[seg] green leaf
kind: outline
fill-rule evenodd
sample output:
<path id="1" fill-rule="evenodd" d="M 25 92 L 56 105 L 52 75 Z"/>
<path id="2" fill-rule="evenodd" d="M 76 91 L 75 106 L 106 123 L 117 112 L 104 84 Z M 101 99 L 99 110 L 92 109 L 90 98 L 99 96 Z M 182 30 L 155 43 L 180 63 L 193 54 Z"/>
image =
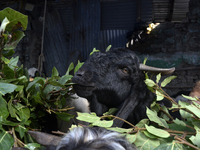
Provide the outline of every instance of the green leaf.
<path id="1" fill-rule="evenodd" d="M 147 131 L 142 131 L 147 137 L 153 139 L 157 139 L 159 137 L 157 136 L 156 136 Z"/>
<path id="2" fill-rule="evenodd" d="M 190 113 L 186 111 L 181 109 L 179 112 L 180 112 L 182 118 L 187 119 L 192 118 L 193 115 Z"/>
<path id="3" fill-rule="evenodd" d="M 100 120 L 101 119 L 97 116 L 92 114 L 84 113 L 77 112 L 78 116 L 77 119 L 83 121 L 85 121 L 91 123 L 95 122 Z"/>
<path id="4" fill-rule="evenodd" d="M 112 45 L 110 45 L 106 48 L 106 52 L 107 52 L 111 49 Z"/>
<path id="5" fill-rule="evenodd" d="M 165 143 L 160 145 L 153 150 L 187 150 L 187 148 L 186 148 L 181 144 L 177 143 L 179 142 L 174 141 L 171 143 Z"/>
<path id="6" fill-rule="evenodd" d="M 16 112 L 22 121 L 23 120 L 25 123 L 30 117 L 30 112 L 29 108 L 28 108 L 20 103 L 16 103 L 18 104 L 13 106 L 18 110 Z"/>
<path id="7" fill-rule="evenodd" d="M 168 115 L 170 116 L 170 114 L 168 110 L 165 106 L 161 106 L 161 107 L 166 113 L 163 112 L 161 112 L 160 117 L 166 120 L 166 121 L 169 121 L 171 119 L 168 117 Z M 168 113 L 166 114 L 166 113 Z M 169 114 L 167 115 L 167 114 Z M 173 113 L 173 112 L 172 113 Z"/>
<path id="8" fill-rule="evenodd" d="M 17 87 L 16 85 L 8 83 L 0 83 L 0 92 L 3 96 L 4 95 L 8 93 L 12 93 Z"/>
<path id="9" fill-rule="evenodd" d="M 34 80 L 28 84 L 27 88 L 26 86 L 26 91 L 28 91 L 31 87 L 35 86 L 36 83 L 39 83 L 43 86 L 45 83 L 46 82 L 44 78 L 40 77 L 36 77 L 35 79 L 34 77 Z"/>
<path id="10" fill-rule="evenodd" d="M 166 131 L 161 129 L 155 128 L 154 126 L 150 126 L 146 125 L 145 126 L 148 132 L 156 136 L 163 138 L 167 138 L 171 135 Z"/>
<path id="11" fill-rule="evenodd" d="M 14 104 L 12 104 L 12 100 L 10 100 L 8 104 L 8 106 L 11 117 L 15 118 L 19 121 L 22 122 L 20 121 L 26 122 L 30 117 L 30 110 L 24 106 L 20 103 Z"/>
<path id="12" fill-rule="evenodd" d="M 28 129 L 27 129 L 23 126 L 20 125 L 16 127 L 15 130 L 15 131 L 19 132 L 20 138 L 22 139 L 24 137 L 25 133 L 25 131 L 26 133 Z"/>
<path id="13" fill-rule="evenodd" d="M 65 84 L 70 80 L 72 80 L 70 79 L 74 76 L 70 75 L 65 75 L 61 77 L 58 82 L 63 85 Z"/>
<path id="14" fill-rule="evenodd" d="M 103 116 L 110 115 L 116 114 L 114 113 L 119 109 L 115 108 L 111 108 L 107 111 L 109 112 L 104 113 Z"/>
<path id="15" fill-rule="evenodd" d="M 182 94 L 183 97 L 190 100 L 195 101 L 197 101 L 197 98 L 189 96 L 184 95 Z"/>
<path id="16" fill-rule="evenodd" d="M 41 97 L 41 92 L 37 92 L 35 96 L 34 94 L 32 97 L 35 101 L 36 104 L 39 104 L 44 105 L 44 103 Z"/>
<path id="17" fill-rule="evenodd" d="M 49 80 L 48 83 L 54 86 L 58 86 L 64 88 L 66 87 L 57 81 Z"/>
<path id="18" fill-rule="evenodd" d="M 156 77 L 156 83 L 160 83 L 159 82 L 161 78 L 161 73 L 159 73 Z"/>
<path id="19" fill-rule="evenodd" d="M 140 122 L 135 125 L 136 126 L 139 128 L 145 128 L 145 124 L 148 124 L 149 123 L 149 119 L 142 119 Z"/>
<path id="20" fill-rule="evenodd" d="M 13 50 L 4 50 L 3 49 L 2 54 L 4 57 L 9 57 L 14 56 L 12 55 L 16 52 Z"/>
<path id="21" fill-rule="evenodd" d="M 199 118 L 200 118 L 200 108 L 198 108 L 192 104 L 193 105 L 186 106 L 186 108 L 192 112 Z"/>
<path id="22" fill-rule="evenodd" d="M 158 146 L 160 145 L 160 141 L 155 139 L 151 139 L 147 137 L 142 133 L 141 132 L 140 130 L 136 135 L 136 139 L 134 143 L 137 147 L 138 148 L 141 150 L 153 150 Z"/>
<path id="23" fill-rule="evenodd" d="M 59 74 L 56 68 L 54 66 L 53 68 L 51 77 L 55 77 L 60 75 Z"/>
<path id="24" fill-rule="evenodd" d="M 22 27 L 22 30 L 26 30 L 28 22 L 28 16 L 23 14 L 8 7 L 6 8 L 1 11 L 0 12 L 0 22 L 1 20 L 1 23 L 6 16 L 9 21 L 10 21 L 9 23 L 6 27 L 6 30 L 10 32 L 13 30 L 21 29 Z"/>
<path id="25" fill-rule="evenodd" d="M 5 120 L 9 115 L 9 113 L 7 107 L 7 103 L 5 99 L 0 95 L 0 112 L 1 118 L 2 116 Z"/>
<path id="26" fill-rule="evenodd" d="M 74 75 L 84 63 L 84 62 L 81 63 L 78 59 L 78 64 L 76 66 L 74 70 Z"/>
<path id="27" fill-rule="evenodd" d="M 19 56 L 18 56 L 14 58 L 13 57 L 10 59 L 10 63 L 7 65 L 14 71 L 17 66 L 17 64 L 19 60 Z"/>
<path id="28" fill-rule="evenodd" d="M 6 16 L 1 23 L 0 29 L 0 33 L 3 33 L 5 30 L 8 23 L 9 25 L 9 21 Z"/>
<path id="29" fill-rule="evenodd" d="M 107 128 L 107 129 L 121 133 L 128 133 L 132 131 L 134 129 L 128 129 L 116 127 L 110 127 L 112 128 Z"/>
<path id="30" fill-rule="evenodd" d="M 24 89 L 24 85 L 17 85 L 17 88 L 14 90 L 17 92 L 22 91 Z"/>
<path id="31" fill-rule="evenodd" d="M 24 148 L 28 148 L 30 150 L 35 150 L 35 149 L 40 147 L 40 144 L 36 143 L 27 143 L 29 144 L 25 144 Z"/>
<path id="32" fill-rule="evenodd" d="M 147 109 L 147 115 L 149 119 L 150 120 L 154 122 L 163 127 L 168 128 L 169 127 L 165 120 L 161 118 L 158 117 L 157 114 L 148 108 Z"/>
<path id="33" fill-rule="evenodd" d="M 165 87 L 167 84 L 171 82 L 171 80 L 175 79 L 177 76 L 171 76 L 166 78 L 165 78 L 163 82 L 161 83 L 161 87 Z"/>
<path id="34" fill-rule="evenodd" d="M 3 150 L 11 150 L 11 149 L 14 144 L 14 139 L 13 138 L 8 132 L 4 131 L 0 131 L 0 149 Z"/>
<path id="35" fill-rule="evenodd" d="M 74 66 L 73 61 L 69 66 L 67 71 L 65 75 L 69 75 L 69 72 L 73 70 L 74 68 Z"/>
<path id="36" fill-rule="evenodd" d="M 134 134 L 126 134 L 126 138 L 130 143 L 134 143 L 136 139 L 136 135 Z"/>
<path id="37" fill-rule="evenodd" d="M 23 32 L 19 30 L 16 31 L 15 30 L 12 34 L 12 37 L 10 41 L 9 42 L 8 44 L 7 42 L 4 46 L 4 50 L 12 50 L 16 48 L 17 46 L 17 45 L 25 35 L 24 32 Z"/>
<path id="38" fill-rule="evenodd" d="M 9 64 L 10 62 L 10 60 L 4 57 L 1 57 L 1 59 L 5 64 Z"/>
<path id="39" fill-rule="evenodd" d="M 185 126 L 186 126 L 185 122 L 182 121 L 177 118 L 174 120 L 173 121 L 174 123 L 178 125 Z"/>
<path id="40" fill-rule="evenodd" d="M 146 63 L 148 58 L 146 56 L 143 62 L 144 66 Z"/>
<path id="41" fill-rule="evenodd" d="M 150 79 L 146 79 L 145 82 L 147 86 L 152 87 L 156 85 L 154 81 Z"/>
<path id="42" fill-rule="evenodd" d="M 156 98 L 157 96 L 156 100 L 159 101 L 163 100 L 164 98 L 164 94 L 160 93 L 157 89 L 156 91 Z"/>
<path id="43" fill-rule="evenodd" d="M 100 121 L 102 120 L 98 120 L 92 123 L 94 126 L 105 127 L 111 127 L 113 124 L 113 120 L 108 120 L 110 121 L 104 120 Z M 87 121 L 87 120 L 86 119 L 86 121 Z"/>
<path id="44" fill-rule="evenodd" d="M 59 119 L 64 120 L 68 122 L 71 121 L 69 120 L 75 116 L 73 115 L 71 115 L 67 113 L 63 113 L 57 112 L 55 113 Z"/>
<path id="45" fill-rule="evenodd" d="M 194 144 L 199 147 L 200 147 L 200 129 L 199 128 L 195 126 L 194 128 L 196 129 L 196 135 L 194 136 L 192 136 L 189 138 L 192 142 Z"/>
<path id="46" fill-rule="evenodd" d="M 18 122 L 14 122 L 6 120 L 2 120 L 1 115 L 0 117 L 0 124 L 8 126 L 12 126 L 15 127 L 19 125 L 19 124 L 23 124 L 22 125 L 26 123 L 24 121 Z"/>
<path id="47" fill-rule="evenodd" d="M 6 79 L 11 79 L 15 78 L 15 74 L 14 70 L 13 70 L 9 67 L 7 66 L 9 65 L 4 64 L 3 74 L 4 74 Z"/>
<path id="48" fill-rule="evenodd" d="M 98 52 L 100 51 L 95 48 L 93 48 L 93 51 L 88 55 L 92 55 L 94 52 Z"/>
<path id="49" fill-rule="evenodd" d="M 17 120 L 19 120 L 20 122 L 20 120 L 16 114 L 16 110 L 17 109 L 13 108 L 12 104 L 12 100 L 9 100 L 8 105 L 8 109 L 11 117 L 13 118 L 17 118 Z"/>
<path id="50" fill-rule="evenodd" d="M 177 131 L 181 131 L 194 132 L 194 130 L 190 128 L 189 128 L 186 126 L 178 125 L 174 123 L 170 123 L 169 125 L 169 129 L 176 131 L 175 130 Z"/>
<path id="51" fill-rule="evenodd" d="M 146 72 L 145 75 L 145 79 L 149 79 L 148 72 Z"/>

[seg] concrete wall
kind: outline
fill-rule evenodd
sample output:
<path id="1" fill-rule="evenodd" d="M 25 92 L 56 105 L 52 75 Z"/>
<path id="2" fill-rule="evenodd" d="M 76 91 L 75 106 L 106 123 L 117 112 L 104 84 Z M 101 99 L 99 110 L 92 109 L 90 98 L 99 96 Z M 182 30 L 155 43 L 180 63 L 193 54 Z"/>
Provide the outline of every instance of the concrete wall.
<path id="1" fill-rule="evenodd" d="M 135 43 L 137 44 L 132 45 L 130 49 L 134 51 L 143 59 L 146 57 L 148 57 L 147 64 L 152 65 L 158 67 L 176 67 L 176 71 L 172 74 L 178 77 L 170 83 L 165 89 L 167 93 L 171 95 L 175 94 L 179 91 L 182 90 L 186 91 L 190 91 L 196 81 L 200 80 L 200 1 L 196 0 L 190 0 L 189 7 L 189 11 L 186 15 L 186 18 L 180 23 L 174 23 L 170 22 L 162 23 L 158 26 L 148 35 L 144 36 L 144 41 Z"/>

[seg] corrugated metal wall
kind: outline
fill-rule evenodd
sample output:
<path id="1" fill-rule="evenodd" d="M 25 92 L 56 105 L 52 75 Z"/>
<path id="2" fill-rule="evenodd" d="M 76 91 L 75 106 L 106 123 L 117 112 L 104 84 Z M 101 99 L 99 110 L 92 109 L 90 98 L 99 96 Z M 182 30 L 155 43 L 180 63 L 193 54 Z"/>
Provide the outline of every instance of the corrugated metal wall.
<path id="1" fill-rule="evenodd" d="M 137 5 L 135 0 L 125 0 L 121 1 L 105 2 L 101 2 L 101 31 L 106 30 L 121 29 L 132 30 L 137 17 Z"/>
<path id="2" fill-rule="evenodd" d="M 108 46 L 111 45 L 112 45 L 112 48 L 121 47 L 125 47 L 127 42 L 126 36 L 126 32 L 127 34 L 128 30 L 117 29 L 115 30 L 107 30 L 101 31 L 100 42 L 100 46 L 99 48 L 101 51 L 105 51 Z"/>
<path id="3" fill-rule="evenodd" d="M 165 22 L 168 12 L 168 6 L 169 0 L 153 0 L 153 18 L 155 22 Z"/>
<path id="4" fill-rule="evenodd" d="M 103 51 L 105 50 L 107 46 L 112 45 L 112 47 L 125 47 L 127 41 L 126 36 L 126 32 L 133 30 L 137 17 L 139 17 L 144 21 L 149 22 L 149 23 L 153 21 L 158 22 L 165 22 L 168 12 L 169 0 L 122 0 L 124 1 L 117 0 L 113 1 L 99 0 L 80 0 L 72 1 L 66 1 L 52 2 L 52 7 L 56 9 L 62 19 L 60 19 L 60 23 L 61 29 L 57 29 L 58 26 L 52 28 L 51 30 L 55 30 L 56 35 L 59 31 L 60 36 L 57 37 L 58 39 L 63 38 L 58 43 L 62 41 L 63 42 L 61 45 L 57 44 L 57 47 L 49 45 L 53 44 L 46 43 L 49 51 L 45 55 L 46 60 L 46 64 L 54 62 L 55 66 L 57 64 L 60 69 L 64 67 L 65 70 L 71 61 L 77 59 L 79 52 L 83 58 L 83 61 L 88 58 L 89 54 L 94 47 Z M 189 0 L 176 0 L 174 4 L 174 13 L 171 21 L 181 21 L 185 14 L 188 10 L 188 4 Z M 55 56 L 62 55 L 58 57 Z M 55 23 L 55 21 L 51 23 Z M 72 55 L 76 55 L 75 57 Z"/>
<path id="5" fill-rule="evenodd" d="M 186 13 L 189 12 L 189 0 L 175 0 L 173 12 L 172 22 L 180 22 L 184 19 L 186 18 Z"/>
<path id="6" fill-rule="evenodd" d="M 131 31 L 134 29 L 134 25 L 137 20 L 138 17 L 140 17 L 142 21 L 151 22 L 152 20 L 152 0 L 140 0 L 142 1 L 134 0 L 125 0 L 121 1 L 103 2 L 101 4 L 101 31 L 100 44 L 100 48 L 101 50 L 105 50 L 108 45 L 112 45 L 113 48 L 120 47 L 125 47 L 127 42 L 128 42 L 126 38 L 127 32 Z"/>
<path id="7" fill-rule="evenodd" d="M 59 13 L 62 19 L 63 25 L 67 33 L 71 32 L 70 31 L 70 29 L 72 18 L 72 2 L 70 1 L 61 1 L 57 2 L 55 1 L 51 3 L 53 4 L 52 5 L 54 9 L 56 9 Z"/>
<path id="8" fill-rule="evenodd" d="M 59 12 L 56 10 L 52 10 L 52 11 L 47 13 L 46 16 L 45 34 L 44 41 L 44 58 L 45 56 L 44 66 L 45 72 L 47 76 L 50 76 L 52 72 L 53 67 L 57 67 L 56 68 L 60 74 L 60 75 L 64 75 L 66 73 L 68 66 L 67 67 L 68 53 L 68 42 L 66 42 L 66 37 L 65 30 L 63 26 L 62 19 L 60 16 Z"/>
<path id="9" fill-rule="evenodd" d="M 89 55 L 89 54 L 93 49 L 94 47 L 98 47 L 100 32 L 100 2 L 97 0 L 77 0 L 75 4 L 74 2 L 73 9 L 73 17 L 71 25 L 70 44 L 69 50 L 72 51 L 80 51 L 82 56 L 82 57 L 86 59 Z"/>
<path id="10" fill-rule="evenodd" d="M 153 18 L 152 13 L 153 13 L 152 10 L 153 8 L 152 7 L 153 3 L 152 0 L 140 0 L 141 4 L 140 10 L 141 14 L 141 19 L 146 22 L 151 23 L 152 21 L 152 16 Z"/>
<path id="11" fill-rule="evenodd" d="M 153 0 L 153 17 L 155 22 L 165 22 L 168 14 L 169 0 Z M 186 18 L 186 14 L 189 10 L 189 0 L 175 0 L 174 5 L 173 11 L 172 22 L 180 22 L 184 19 Z"/>

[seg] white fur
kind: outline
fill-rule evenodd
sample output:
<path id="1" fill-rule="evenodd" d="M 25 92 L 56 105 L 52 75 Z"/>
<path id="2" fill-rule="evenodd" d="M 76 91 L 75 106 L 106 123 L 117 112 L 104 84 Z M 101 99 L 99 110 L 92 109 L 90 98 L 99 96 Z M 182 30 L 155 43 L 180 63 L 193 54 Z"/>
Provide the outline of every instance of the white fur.
<path id="1" fill-rule="evenodd" d="M 38 69 L 34 67 L 33 68 L 29 68 L 28 71 L 29 76 L 34 77 L 35 77 L 35 73 Z"/>
<path id="2" fill-rule="evenodd" d="M 103 128 L 99 128 L 81 127 L 78 127 L 74 128 L 66 134 L 65 135 L 60 142 L 60 144 L 58 145 L 56 150 L 63 149 L 69 150 L 71 148 L 74 150 L 76 149 L 81 150 L 85 150 L 90 149 L 92 150 L 97 149 L 112 150 L 137 150 L 137 148 L 129 143 L 124 136 L 117 132 L 107 130 Z"/>
<path id="3" fill-rule="evenodd" d="M 72 95 L 73 98 L 71 102 L 71 106 L 75 107 L 75 110 L 79 112 L 88 113 L 90 113 L 89 103 L 87 99 L 80 97 L 76 94 Z"/>
<path id="4" fill-rule="evenodd" d="M 87 99 L 77 96 L 77 94 L 73 94 L 75 95 L 70 96 L 70 98 L 67 98 L 66 101 L 66 106 L 75 107 L 75 109 L 70 109 L 68 113 L 73 115 L 76 116 L 77 116 L 77 113 L 76 112 L 90 113 L 89 102 L 88 103 Z M 88 125 L 88 123 L 80 121 L 75 118 L 71 119 L 70 118 L 70 122 L 67 122 L 63 120 L 58 120 L 58 130 L 59 130 L 63 132 L 67 132 L 70 127 L 71 127 L 72 123 L 79 124 L 79 123 L 81 124 Z"/>

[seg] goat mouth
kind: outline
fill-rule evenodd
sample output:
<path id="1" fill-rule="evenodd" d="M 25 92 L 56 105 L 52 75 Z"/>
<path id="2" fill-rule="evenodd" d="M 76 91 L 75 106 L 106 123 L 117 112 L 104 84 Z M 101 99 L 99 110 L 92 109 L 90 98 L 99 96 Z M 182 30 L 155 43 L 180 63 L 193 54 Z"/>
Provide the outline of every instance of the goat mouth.
<path id="1" fill-rule="evenodd" d="M 96 89 L 95 86 L 91 85 L 86 85 L 78 84 L 74 84 L 73 87 L 75 90 L 75 91 L 79 90 L 86 91 L 92 91 Z"/>
<path id="2" fill-rule="evenodd" d="M 92 85 L 88 85 L 76 84 L 72 85 L 75 87 L 86 88 L 91 88 L 91 89 L 96 87 Z"/>
<path id="3" fill-rule="evenodd" d="M 89 86 L 77 84 L 74 84 L 73 87 L 78 96 L 85 97 L 85 98 L 92 95 L 92 92 L 96 89 L 95 86 Z"/>

